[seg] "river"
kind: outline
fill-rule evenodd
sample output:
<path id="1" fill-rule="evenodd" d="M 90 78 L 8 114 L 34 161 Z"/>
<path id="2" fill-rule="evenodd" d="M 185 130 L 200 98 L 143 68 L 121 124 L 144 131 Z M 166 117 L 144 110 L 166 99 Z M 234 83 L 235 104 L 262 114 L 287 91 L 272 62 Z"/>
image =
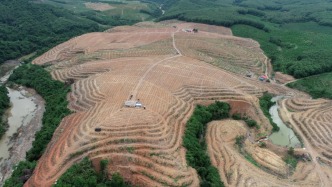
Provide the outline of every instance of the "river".
<path id="1" fill-rule="evenodd" d="M 2 186 L 4 181 L 11 175 L 13 167 L 21 161 L 25 160 L 26 152 L 32 147 L 32 143 L 34 139 L 35 133 L 41 128 L 42 124 L 42 117 L 45 110 L 44 104 L 45 105 L 44 101 L 34 90 L 30 89 L 20 86 L 19 88 L 17 85 L 15 89 L 7 88 L 10 100 L 11 106 L 6 113 L 8 124 L 8 128 L 6 132 L 0 140 L 0 186 Z M 12 72 L 12 71 L 3 76 L 0 80 L 1 84 L 5 83 Z"/>
<path id="2" fill-rule="evenodd" d="M 279 115 L 278 109 L 279 109 L 278 103 L 276 102 L 276 104 L 272 106 L 269 110 L 269 112 L 271 115 L 273 122 L 277 124 L 279 126 L 280 130 L 277 132 L 272 133 L 269 137 L 269 138 L 272 142 L 273 143 L 277 145 L 291 147 L 300 147 L 301 145 L 300 141 L 299 140 L 296 136 L 293 130 L 285 125 Z M 277 96 L 271 99 L 273 100 L 271 101 L 277 101 L 283 98 L 283 96 Z"/>

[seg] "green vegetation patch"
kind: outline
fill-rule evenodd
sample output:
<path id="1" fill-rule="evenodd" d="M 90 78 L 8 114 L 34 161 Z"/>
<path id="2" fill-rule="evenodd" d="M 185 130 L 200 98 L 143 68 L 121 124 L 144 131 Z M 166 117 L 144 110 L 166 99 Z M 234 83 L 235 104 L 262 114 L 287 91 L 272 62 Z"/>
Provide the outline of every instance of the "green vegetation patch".
<path id="1" fill-rule="evenodd" d="M 207 152 L 205 138 L 205 134 L 208 123 L 213 120 L 217 120 L 224 119 L 229 117 L 230 106 L 226 103 L 216 101 L 213 105 L 207 106 L 198 105 L 195 109 L 193 114 L 186 124 L 186 128 L 185 133 L 183 139 L 183 146 L 187 149 L 186 156 L 187 163 L 192 167 L 196 169 L 201 179 L 201 186 L 225 186 L 221 180 L 217 169 L 211 163 L 210 158 Z"/>
<path id="2" fill-rule="evenodd" d="M 10 105 L 10 100 L 7 94 L 8 94 L 8 92 L 5 86 L 0 86 L 0 140 L 5 133 L 7 128 L 7 123 L 5 119 L 4 114 L 7 109 Z"/>
<path id="3" fill-rule="evenodd" d="M 270 123 L 273 127 L 272 131 L 275 132 L 279 131 L 279 129 L 280 129 L 276 123 L 274 123 L 269 112 L 269 109 L 276 103 L 271 101 L 271 100 L 273 96 L 270 94 L 266 92 L 265 92 L 262 97 L 259 98 L 259 102 L 261 109 L 266 117 L 269 119 Z"/>
<path id="4" fill-rule="evenodd" d="M 238 113 L 236 113 L 232 115 L 232 119 L 237 120 L 243 120 L 247 125 L 247 126 L 251 128 L 256 127 L 258 130 L 260 127 L 257 122 L 249 117 L 246 116 L 242 117 L 242 115 Z"/>
<path id="5" fill-rule="evenodd" d="M 297 157 L 294 153 L 294 148 L 292 147 L 290 147 L 288 151 L 286 156 L 284 158 L 285 163 L 287 163 L 287 164 L 293 172 L 295 170 L 298 162 L 298 158 Z"/>
<path id="6" fill-rule="evenodd" d="M 31 161 L 33 162 L 25 161 L 21 161 L 14 169 L 14 170 L 10 178 L 8 178 L 5 182 L 4 187 L 22 187 L 25 182 L 29 179 L 33 171 L 36 166 L 37 161 Z"/>
<path id="7" fill-rule="evenodd" d="M 325 98 L 332 99 L 332 73 L 324 73 L 326 74 L 322 74 L 304 78 L 291 83 L 287 84 L 288 87 L 294 88 L 308 93 L 314 98 L 324 97 Z"/>
<path id="8" fill-rule="evenodd" d="M 70 186 L 83 187 L 93 187 L 97 186 L 98 187 L 128 187 L 132 186 L 125 182 L 119 173 L 114 173 L 111 178 L 111 181 L 108 177 L 108 173 L 107 168 L 108 161 L 106 160 L 101 160 L 100 162 L 101 170 L 99 173 L 94 170 L 93 166 L 91 161 L 86 157 L 80 162 L 71 166 L 59 179 L 53 186 L 56 187 Z"/>
<path id="9" fill-rule="evenodd" d="M 238 149 L 241 154 L 245 157 L 245 159 L 257 167 L 261 167 L 259 163 L 253 158 L 251 154 L 250 154 L 246 151 L 244 150 L 243 146 L 245 139 L 246 138 L 242 135 L 238 136 L 237 136 L 235 140 L 235 145 Z"/>

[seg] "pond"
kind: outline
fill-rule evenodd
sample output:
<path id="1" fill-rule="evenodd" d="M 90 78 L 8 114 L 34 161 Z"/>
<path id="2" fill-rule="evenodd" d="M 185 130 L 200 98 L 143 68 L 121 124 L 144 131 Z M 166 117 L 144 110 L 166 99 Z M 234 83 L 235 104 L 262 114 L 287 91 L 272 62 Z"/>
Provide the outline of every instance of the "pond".
<path id="1" fill-rule="evenodd" d="M 272 106 L 269 110 L 269 112 L 271 115 L 273 122 L 277 124 L 280 129 L 278 132 L 275 132 L 270 135 L 269 138 L 272 142 L 273 143 L 277 145 L 291 147 L 300 147 L 301 145 L 300 141 L 299 140 L 296 136 L 293 130 L 284 124 L 279 115 L 278 111 L 279 107 L 277 103 L 276 104 Z M 278 101 L 279 100 L 283 98 L 283 96 L 277 96 L 273 98 L 272 97 L 272 101 Z"/>

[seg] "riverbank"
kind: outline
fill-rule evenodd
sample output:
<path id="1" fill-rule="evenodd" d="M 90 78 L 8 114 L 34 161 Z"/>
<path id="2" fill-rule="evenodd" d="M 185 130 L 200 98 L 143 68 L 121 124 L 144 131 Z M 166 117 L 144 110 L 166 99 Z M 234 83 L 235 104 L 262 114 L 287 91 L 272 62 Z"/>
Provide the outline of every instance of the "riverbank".
<path id="1" fill-rule="evenodd" d="M 32 89 L 25 88 L 20 86 L 14 89 L 8 89 L 10 98 L 12 105 L 8 112 L 9 113 L 8 120 L 9 128 L 4 138 L 0 142 L 0 154 L 3 158 L 0 162 L 0 186 L 2 186 L 5 180 L 11 176 L 13 167 L 21 161 L 25 160 L 26 152 L 31 149 L 34 138 L 36 132 L 39 131 L 42 125 L 42 120 L 43 114 L 45 110 L 45 103 L 42 97 L 39 95 Z"/>

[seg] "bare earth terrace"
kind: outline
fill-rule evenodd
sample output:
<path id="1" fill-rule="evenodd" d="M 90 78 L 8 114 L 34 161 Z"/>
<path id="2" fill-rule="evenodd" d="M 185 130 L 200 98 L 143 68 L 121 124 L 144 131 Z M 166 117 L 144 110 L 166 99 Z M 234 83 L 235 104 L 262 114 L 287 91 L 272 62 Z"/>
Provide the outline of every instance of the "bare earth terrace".
<path id="1" fill-rule="evenodd" d="M 54 78 L 61 81 L 74 80 L 71 93 L 67 96 L 70 103 L 68 107 L 75 112 L 62 120 L 44 154 L 39 161 L 34 173 L 24 186 L 50 186 L 74 163 L 87 156 L 91 159 L 110 159 L 109 172 L 120 172 L 126 180 L 138 185 L 157 186 L 199 186 L 199 180 L 196 171 L 187 165 L 182 140 L 186 122 L 192 113 L 196 104 L 215 100 L 228 101 L 242 101 L 252 104 L 256 118 L 262 125 L 262 131 L 270 130 L 271 127 L 259 108 L 257 97 L 266 91 L 282 95 L 289 95 L 295 97 L 306 97 L 306 95 L 277 84 L 262 83 L 245 77 L 242 69 L 248 69 L 258 76 L 265 73 L 266 59 L 257 42 L 233 36 L 230 30 L 226 28 L 193 23 L 171 22 L 161 23 L 140 23 L 133 26 L 117 27 L 106 32 L 86 34 L 72 39 L 52 49 L 33 61 L 34 64 L 49 64 L 48 69 Z M 217 153 L 211 155 L 214 164 L 218 167 L 225 184 L 236 186 L 268 185 L 273 181 L 277 181 L 274 176 L 254 168 L 268 178 L 272 181 L 264 184 L 257 173 L 253 176 L 242 172 L 253 166 L 248 166 L 240 155 L 232 157 L 236 153 L 226 140 L 215 137 L 226 122 L 214 124 L 208 129 L 217 129 L 208 133 L 209 150 Z M 300 181 L 293 185 L 316 185 L 320 182 L 309 177 L 317 175 L 312 169 L 313 165 L 305 165 L 295 172 L 310 172 L 303 178 L 293 178 Z M 123 106 L 126 100 L 140 101 L 145 108 L 130 108 Z M 225 172 L 229 166 L 238 174 L 227 180 Z M 280 157 L 271 153 L 262 154 L 270 154 L 275 163 L 274 167 L 278 167 L 282 161 Z M 327 121 L 331 116 L 327 113 L 318 124 L 325 128 Z M 237 134 L 247 131 L 239 124 L 235 124 Z M 185 32 L 187 28 L 199 28 L 199 33 Z M 290 180 L 285 180 L 274 184 L 278 186 L 286 186 Z M 250 183 L 232 182 L 233 179 L 238 181 L 243 178 L 251 181 Z M 223 60 L 223 65 L 217 67 L 215 62 Z M 229 68 L 236 67 L 231 71 L 223 69 L 224 65 Z M 101 132 L 96 132 L 94 128 L 101 128 Z M 214 141 L 218 141 L 225 145 L 219 145 Z M 220 163 L 221 159 L 225 159 L 225 163 Z"/>

